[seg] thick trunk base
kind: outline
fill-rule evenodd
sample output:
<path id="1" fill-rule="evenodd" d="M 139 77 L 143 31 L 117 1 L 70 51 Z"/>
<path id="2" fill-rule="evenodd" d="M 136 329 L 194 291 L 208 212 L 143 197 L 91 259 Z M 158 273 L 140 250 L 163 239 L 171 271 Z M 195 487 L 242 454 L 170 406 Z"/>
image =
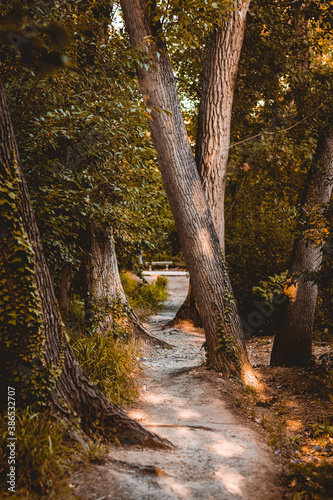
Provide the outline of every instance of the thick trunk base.
<path id="1" fill-rule="evenodd" d="M 199 312 L 196 305 L 193 288 L 190 280 L 188 292 L 186 299 L 180 308 L 177 312 L 175 317 L 170 321 L 166 324 L 165 328 L 171 327 L 176 325 L 184 321 L 188 321 L 192 323 L 196 327 L 202 327 L 202 323 Z"/>
<path id="2" fill-rule="evenodd" d="M 130 418 L 124 411 L 108 400 L 98 388 L 90 382 L 76 361 L 72 349 L 67 345 L 65 349 L 64 364 L 62 371 L 57 380 L 55 390 L 52 392 L 51 403 L 56 406 L 59 412 L 69 418 L 73 415 L 80 420 L 82 428 L 89 436 L 96 433 L 102 436 L 105 440 L 118 441 L 124 445 L 139 445 L 152 448 L 159 448 L 170 449 L 174 447 L 169 441 L 147 430 L 136 421 Z"/>
<path id="3" fill-rule="evenodd" d="M 281 317 L 280 322 L 273 346 L 271 357 L 271 366 L 294 366 L 307 367 L 312 364 L 312 333 L 316 302 L 317 294 L 317 287 L 311 282 L 307 282 L 300 280 L 295 284 L 290 286 L 285 289 L 289 296 L 285 305 L 280 311 Z"/>

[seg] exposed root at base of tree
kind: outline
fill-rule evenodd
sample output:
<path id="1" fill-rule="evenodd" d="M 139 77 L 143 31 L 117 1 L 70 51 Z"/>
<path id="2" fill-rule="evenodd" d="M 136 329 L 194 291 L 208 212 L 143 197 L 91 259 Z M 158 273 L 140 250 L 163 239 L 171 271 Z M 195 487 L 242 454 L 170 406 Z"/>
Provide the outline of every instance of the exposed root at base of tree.
<path id="1" fill-rule="evenodd" d="M 56 388 L 51 392 L 50 404 L 56 408 L 59 412 L 67 418 L 73 416 L 80 421 L 83 430 L 87 435 L 98 434 L 106 440 L 125 445 L 136 445 L 158 449 L 173 449 L 173 444 L 141 426 L 137 421 L 132 419 L 121 409 L 115 404 L 107 400 L 103 393 L 88 379 L 77 362 L 71 348 L 67 344 L 64 355 L 64 366 L 56 382 Z"/>
<path id="2" fill-rule="evenodd" d="M 153 345 L 157 345 L 164 348 L 172 349 L 172 346 L 168 343 L 160 339 L 149 332 L 143 325 L 132 308 L 128 316 L 134 328 L 134 335 L 149 343 Z"/>

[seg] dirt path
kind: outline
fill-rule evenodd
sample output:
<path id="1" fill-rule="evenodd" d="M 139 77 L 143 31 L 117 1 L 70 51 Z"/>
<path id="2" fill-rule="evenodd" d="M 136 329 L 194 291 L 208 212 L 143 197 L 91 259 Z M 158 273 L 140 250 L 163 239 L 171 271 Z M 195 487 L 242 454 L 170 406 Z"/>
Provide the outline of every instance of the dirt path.
<path id="1" fill-rule="evenodd" d="M 172 317 L 186 295 L 188 281 L 186 277 L 174 277 L 169 280 L 170 298 L 164 311 L 150 321 L 150 330 L 174 346 L 172 350 L 153 348 L 148 350 L 143 360 L 146 373 L 140 401 L 129 410 L 129 415 L 151 430 L 169 439 L 175 446 L 175 451 L 157 451 L 117 447 L 112 448 L 110 454 L 110 464 L 94 467 L 78 490 L 80 498 L 92 500 L 146 500 L 193 499 L 211 500 L 232 499 L 275 500 L 282 498 L 279 482 L 280 468 L 275 461 L 273 452 L 265 445 L 263 437 L 242 423 L 241 419 L 227 408 L 220 388 L 208 379 L 202 367 L 203 354 L 200 349 L 204 340 L 203 336 L 198 330 L 174 328 L 163 331 L 160 327 Z"/>

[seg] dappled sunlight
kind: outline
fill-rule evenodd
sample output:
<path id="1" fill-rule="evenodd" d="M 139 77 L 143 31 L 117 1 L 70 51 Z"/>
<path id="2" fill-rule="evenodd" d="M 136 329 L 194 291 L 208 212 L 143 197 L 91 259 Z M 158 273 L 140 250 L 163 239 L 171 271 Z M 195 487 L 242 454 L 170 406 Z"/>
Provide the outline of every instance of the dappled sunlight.
<path id="1" fill-rule="evenodd" d="M 179 416 L 183 419 L 201 419 L 202 417 L 203 416 L 199 413 L 195 411 L 188 409 L 182 409 L 177 411 Z"/>
<path id="2" fill-rule="evenodd" d="M 236 472 L 230 471 L 230 469 L 226 467 L 221 467 L 213 474 L 218 477 L 221 482 L 228 492 L 234 495 L 238 495 L 243 498 L 242 489 L 241 489 L 244 485 L 244 477 L 240 474 Z"/>
<path id="3" fill-rule="evenodd" d="M 207 228 L 202 228 L 198 233 L 198 238 L 201 240 L 203 253 L 210 258 L 213 259 L 213 250 L 212 246 L 209 232 Z"/>
<path id="4" fill-rule="evenodd" d="M 132 418 L 138 421 L 143 420 L 148 418 L 148 417 L 147 413 L 146 413 L 140 409 L 132 409 L 128 411 L 128 415 Z"/>
<path id="5" fill-rule="evenodd" d="M 263 392 L 264 390 L 264 386 L 260 380 L 259 378 L 259 374 L 256 374 L 250 364 L 246 363 L 242 371 L 242 378 L 246 386 L 248 386 L 252 388 L 257 392 Z"/>
<path id="6" fill-rule="evenodd" d="M 285 285 L 284 288 L 283 293 L 288 297 L 290 302 L 294 302 L 296 299 L 298 287 L 298 282 L 292 282 L 293 278 L 291 278 L 287 280 Z"/>
<path id="7" fill-rule="evenodd" d="M 228 458 L 241 455 L 246 452 L 245 447 L 221 437 L 219 440 L 209 444 L 205 448 L 210 452 L 212 452 L 220 456 Z"/>
<path id="8" fill-rule="evenodd" d="M 299 430 L 303 428 L 303 423 L 299 420 L 290 419 L 286 419 L 285 424 L 288 429 L 295 431 Z"/>
<path id="9" fill-rule="evenodd" d="M 191 499 L 191 491 L 190 489 L 179 482 L 177 482 L 174 478 L 169 476 L 170 477 L 165 477 L 164 482 L 166 488 L 165 489 L 171 490 L 172 493 L 177 495 L 177 498 Z"/>

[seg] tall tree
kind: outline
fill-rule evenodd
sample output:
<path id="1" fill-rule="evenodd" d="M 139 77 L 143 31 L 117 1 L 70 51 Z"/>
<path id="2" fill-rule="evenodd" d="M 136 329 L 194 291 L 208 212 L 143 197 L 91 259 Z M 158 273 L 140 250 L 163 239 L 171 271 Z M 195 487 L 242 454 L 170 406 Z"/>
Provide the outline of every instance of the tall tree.
<path id="1" fill-rule="evenodd" d="M 158 162 L 191 277 L 198 307 L 205 331 L 206 337 L 208 363 L 214 368 L 225 373 L 232 372 L 240 374 L 245 368 L 250 369 L 247 357 L 241 324 L 231 287 L 223 255 L 210 211 L 204 193 L 182 115 L 174 76 L 166 46 L 162 40 L 159 22 L 153 22 L 148 3 L 144 0 L 121 0 L 121 6 L 132 49 L 138 54 L 138 76 L 144 103 L 151 113 L 149 125 L 154 146 L 158 154 Z"/>
<path id="2" fill-rule="evenodd" d="M 311 365 L 312 345 L 312 333 L 318 288 L 311 278 L 311 274 L 319 270 L 322 262 L 322 245 L 307 240 L 304 231 L 304 220 L 306 216 L 318 212 L 322 212 L 325 204 L 329 202 L 333 187 L 333 134 L 331 133 L 319 139 L 314 164 L 309 171 L 308 178 L 305 185 L 299 215 L 299 231 L 303 234 L 295 239 L 290 270 L 291 277 L 285 285 L 285 290 L 288 300 L 284 308 L 281 312 L 281 316 L 274 342 L 271 357 L 271 365 L 294 366 L 307 366 Z"/>
<path id="3" fill-rule="evenodd" d="M 19 202 L 24 229 L 22 234 L 26 234 L 33 249 L 35 268 L 35 294 L 28 290 L 37 311 L 41 308 L 42 326 L 45 337 L 44 346 L 38 330 L 32 333 L 39 338 L 39 345 L 31 345 L 30 316 L 24 316 L 21 324 L 17 324 L 15 331 L 20 328 L 21 337 L 18 345 L 12 354 L 9 346 L 14 339 L 6 339 L 7 330 L 11 333 L 10 326 L 21 313 L 15 294 L 20 293 L 20 284 L 14 272 L 17 265 L 17 257 L 9 254 L 15 250 L 15 246 L 5 244 L 8 239 L 3 240 L 1 249 L 4 259 L 4 284 L 1 303 L 4 308 L 6 330 L 1 330 L 1 335 L 8 341 L 7 346 L 8 357 L 16 361 L 10 368 L 13 380 L 19 380 L 23 371 L 25 383 L 36 376 L 34 365 L 28 362 L 29 353 L 37 358 L 37 347 L 41 352 L 38 363 L 43 363 L 49 372 L 54 374 L 55 384 L 49 395 L 49 401 L 64 415 L 76 414 L 81 420 L 83 429 L 89 432 L 93 428 L 100 428 L 106 438 L 118 438 L 120 442 L 142 444 L 153 446 L 168 446 L 167 442 L 146 430 L 130 418 L 114 404 L 108 401 L 98 388 L 90 382 L 77 362 L 67 340 L 59 312 L 48 268 L 44 256 L 39 233 L 32 208 L 10 117 L 3 91 L 0 87 L 0 170 L 3 178 L 7 180 L 2 189 L 9 188 L 13 185 L 19 185 L 20 196 Z M 14 192 L 9 198 L 15 198 Z M 12 236 L 4 233 L 8 238 Z M 41 392 L 46 390 L 43 386 Z M 30 297 L 25 297 L 27 302 Z M 6 219 L 10 220 L 10 214 Z"/>
<path id="4" fill-rule="evenodd" d="M 199 109 L 195 159 L 208 204 L 213 217 L 215 228 L 218 235 L 223 253 L 225 253 L 224 220 L 224 203 L 227 175 L 227 168 L 230 140 L 230 133 L 233 99 L 237 73 L 246 24 L 246 16 L 251 0 L 236 0 L 231 11 L 225 14 L 226 18 L 219 27 L 215 29 L 209 39 L 202 79 L 202 86 Z M 178 311 L 174 321 L 176 322 L 182 319 L 190 319 L 196 324 L 201 322 L 196 306 L 193 288 L 190 281 L 189 291 L 184 303 Z"/>

